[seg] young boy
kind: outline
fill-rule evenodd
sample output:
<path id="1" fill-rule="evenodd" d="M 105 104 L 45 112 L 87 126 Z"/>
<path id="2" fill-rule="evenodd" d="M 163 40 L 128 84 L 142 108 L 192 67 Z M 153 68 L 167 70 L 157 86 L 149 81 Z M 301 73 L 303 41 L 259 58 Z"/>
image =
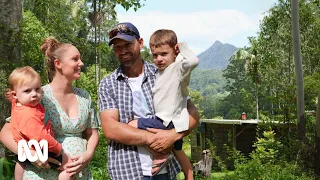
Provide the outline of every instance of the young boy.
<path id="1" fill-rule="evenodd" d="M 28 66 L 25 67 L 17 68 L 10 74 L 9 79 L 9 90 L 5 93 L 6 98 L 12 102 L 11 117 L 11 126 L 14 139 L 18 144 L 19 140 L 23 140 L 28 141 L 33 139 L 39 142 L 42 138 L 48 142 L 48 147 L 49 155 L 47 156 L 54 158 L 60 162 L 60 163 L 65 164 L 66 162 L 62 162 L 62 157 L 64 161 L 68 159 L 67 155 L 63 152 L 61 144 L 54 139 L 52 130 L 51 125 L 51 121 L 48 121 L 47 125 L 44 124 L 45 112 L 43 107 L 40 103 L 42 95 L 41 83 L 41 79 L 39 75 L 35 70 Z M 30 163 L 27 161 L 25 162 L 17 162 L 15 169 L 15 179 L 22 179 L 24 171 L 24 163 Z M 67 180 L 72 178 L 63 170 L 59 175 L 59 179 Z M 51 163 L 49 163 L 52 167 L 60 169 L 58 165 Z"/>
<path id="2" fill-rule="evenodd" d="M 140 118 L 129 122 L 129 125 L 143 129 L 151 128 L 164 129 L 171 129 L 175 128 L 176 132 L 181 132 L 189 129 L 189 115 L 187 110 L 188 88 L 191 72 L 197 65 L 199 60 L 195 54 L 188 48 L 186 43 L 177 43 L 177 35 L 171 30 L 160 29 L 153 33 L 149 42 L 151 51 L 153 56 L 154 62 L 158 69 L 155 85 L 152 89 L 156 119 Z M 174 153 L 181 166 L 186 179 L 193 179 L 192 168 L 190 161 L 182 149 L 183 140 L 180 140 L 174 143 Z M 168 155 L 163 156 L 158 153 L 154 153 L 153 169 L 152 172 L 155 175 L 164 167 L 172 156 Z"/>

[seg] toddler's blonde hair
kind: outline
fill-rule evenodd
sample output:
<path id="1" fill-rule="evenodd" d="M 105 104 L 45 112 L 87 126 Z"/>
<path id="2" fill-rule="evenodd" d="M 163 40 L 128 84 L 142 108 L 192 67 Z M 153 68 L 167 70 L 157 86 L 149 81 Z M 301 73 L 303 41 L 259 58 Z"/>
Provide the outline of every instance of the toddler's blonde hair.
<path id="1" fill-rule="evenodd" d="M 31 67 L 30 66 L 26 66 L 24 67 L 20 67 L 13 70 L 8 79 L 9 89 L 8 88 L 5 92 L 5 95 L 6 99 L 11 100 L 12 96 L 11 91 L 16 90 L 14 89 L 22 86 L 24 86 L 23 85 L 32 81 L 37 81 L 41 82 L 41 78 L 39 74 Z"/>

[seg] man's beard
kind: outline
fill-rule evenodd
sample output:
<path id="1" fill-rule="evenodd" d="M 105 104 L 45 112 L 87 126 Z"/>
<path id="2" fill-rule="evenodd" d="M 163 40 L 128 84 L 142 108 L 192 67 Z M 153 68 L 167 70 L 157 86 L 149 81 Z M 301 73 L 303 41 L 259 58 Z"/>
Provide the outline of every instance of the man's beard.
<path id="1" fill-rule="evenodd" d="M 134 60 L 130 60 L 130 61 L 125 63 L 121 63 L 121 65 L 127 68 L 128 68 L 132 66 L 136 63 L 139 58 L 139 53 L 137 56 L 132 58 Z"/>

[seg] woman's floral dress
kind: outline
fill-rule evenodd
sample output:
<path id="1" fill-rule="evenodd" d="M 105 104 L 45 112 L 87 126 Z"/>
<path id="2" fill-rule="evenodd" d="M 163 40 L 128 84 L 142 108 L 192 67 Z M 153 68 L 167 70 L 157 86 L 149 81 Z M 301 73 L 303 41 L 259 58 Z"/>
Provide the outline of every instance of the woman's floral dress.
<path id="1" fill-rule="evenodd" d="M 82 132 L 87 128 L 98 128 L 99 122 L 97 118 L 92 104 L 90 95 L 87 91 L 77 88 L 73 87 L 74 92 L 76 95 L 78 102 L 78 122 L 75 124 L 71 121 L 67 114 L 62 110 L 58 102 L 55 98 L 53 94 L 49 85 L 42 86 L 43 91 L 42 104 L 44 106 L 46 113 L 46 121 L 50 119 L 52 122 L 52 127 L 56 140 L 61 143 L 64 150 L 70 157 L 81 154 L 86 151 L 87 141 L 86 139 L 82 137 Z M 58 180 L 59 171 L 54 169 L 41 169 L 34 166 L 30 164 L 28 164 L 25 169 L 23 179 L 30 180 L 37 180 L 42 179 L 51 180 Z M 77 179 L 85 180 L 89 180 L 93 179 L 90 170 L 89 166 L 87 166 L 77 175 Z"/>

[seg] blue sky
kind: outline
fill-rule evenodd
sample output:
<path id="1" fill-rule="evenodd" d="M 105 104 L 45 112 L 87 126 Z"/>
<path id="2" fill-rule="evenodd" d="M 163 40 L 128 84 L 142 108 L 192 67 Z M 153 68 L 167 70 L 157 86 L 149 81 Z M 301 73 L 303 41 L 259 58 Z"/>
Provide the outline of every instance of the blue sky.
<path id="1" fill-rule="evenodd" d="M 142 2 L 144 6 L 136 11 L 130 9 L 127 13 L 121 6 L 117 6 L 116 10 L 118 14 L 118 20 L 121 22 L 132 22 L 139 30 L 141 36 L 144 40 L 147 47 L 148 45 L 148 41 L 151 34 L 158 29 L 171 29 L 175 31 L 178 37 L 178 40 L 187 42 L 190 48 L 197 54 L 201 53 L 211 46 L 216 40 L 226 43 L 232 44 L 238 47 L 249 46 L 247 36 L 256 36 L 256 33 L 259 29 L 260 20 L 262 20 L 264 13 L 274 5 L 278 0 L 192 0 L 147 0 Z"/>

